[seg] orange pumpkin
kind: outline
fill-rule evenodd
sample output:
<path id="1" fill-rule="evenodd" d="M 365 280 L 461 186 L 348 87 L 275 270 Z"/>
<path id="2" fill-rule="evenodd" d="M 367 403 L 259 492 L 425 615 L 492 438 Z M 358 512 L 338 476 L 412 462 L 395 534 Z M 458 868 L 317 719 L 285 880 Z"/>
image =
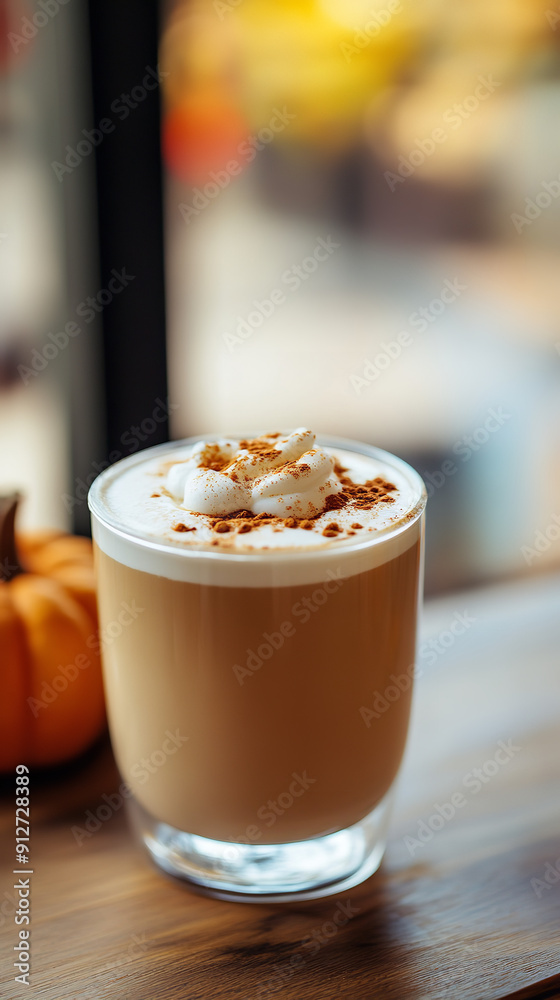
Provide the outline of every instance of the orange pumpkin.
<path id="1" fill-rule="evenodd" d="M 100 735 L 106 723 L 100 661 L 92 549 L 89 540 L 54 531 L 26 534 L 15 538 L 14 526 L 18 497 L 0 499 L 0 681 L 2 689 L 0 700 L 0 771 L 12 770 L 18 762 L 38 766 L 54 765 L 69 760 L 83 751 Z"/>

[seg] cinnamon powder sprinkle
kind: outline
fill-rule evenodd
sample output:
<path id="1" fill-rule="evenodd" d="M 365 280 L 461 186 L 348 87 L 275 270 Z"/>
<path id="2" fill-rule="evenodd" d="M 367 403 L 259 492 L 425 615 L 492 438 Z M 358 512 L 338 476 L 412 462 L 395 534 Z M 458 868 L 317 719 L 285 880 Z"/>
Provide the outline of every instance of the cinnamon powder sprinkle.
<path id="1" fill-rule="evenodd" d="M 305 463 L 291 462 L 287 462 L 282 467 L 282 471 L 290 473 L 296 480 L 301 477 L 303 473 L 309 472 L 310 468 L 309 464 Z"/>
<path id="2" fill-rule="evenodd" d="M 341 473 L 338 477 L 343 488 L 341 492 L 328 497 L 326 501 L 325 510 L 340 510 L 345 507 L 351 505 L 357 508 L 370 509 L 378 502 L 394 502 L 394 498 L 388 496 L 389 492 L 396 490 L 394 484 L 384 481 L 380 476 L 361 484 L 357 484 Z"/>
<path id="3" fill-rule="evenodd" d="M 160 496 L 161 495 L 157 493 L 153 493 L 152 495 L 151 493 L 151 498 L 159 498 Z"/>
<path id="4" fill-rule="evenodd" d="M 213 471 L 222 471 L 231 463 L 229 458 L 222 455 L 220 448 L 218 444 L 207 444 L 201 457 L 201 466 Z"/>
<path id="5" fill-rule="evenodd" d="M 380 503 L 395 503 L 395 498 L 389 495 L 398 487 L 379 476 L 361 483 L 356 483 L 346 475 L 349 470 L 336 461 L 333 470 L 341 488 L 339 492 L 326 497 L 321 512 L 307 517 L 283 516 L 263 512 L 256 515 L 248 510 L 238 510 L 221 517 L 212 517 L 209 522 L 213 531 L 221 535 L 234 530 L 243 535 L 263 525 L 272 525 L 274 532 L 286 528 L 293 529 L 312 530 L 318 518 L 326 513 L 340 511 L 344 509 L 368 510 Z M 224 472 L 237 482 L 235 460 L 223 455 L 218 444 L 208 444 L 205 449 L 202 458 L 202 466 L 213 471 Z M 278 453 L 274 446 L 275 440 L 282 435 L 278 432 L 257 438 L 241 440 L 238 445 L 256 459 L 263 457 L 277 457 Z M 328 522 L 322 532 L 323 537 L 334 538 L 344 536 L 344 531 L 335 520 Z M 310 465 L 290 462 L 283 465 L 295 478 L 308 472 Z M 173 528 L 179 532 L 191 532 L 197 529 L 180 523 Z M 364 526 L 356 520 L 346 534 L 351 535 Z M 152 497 L 158 497 L 162 494 L 154 493 Z M 219 544 L 216 539 L 212 544 Z"/>
<path id="6" fill-rule="evenodd" d="M 243 440 L 239 442 L 239 448 L 247 451 L 251 454 L 260 457 L 270 456 L 271 457 L 278 457 L 278 450 L 266 439 L 260 438 L 249 440 Z"/>

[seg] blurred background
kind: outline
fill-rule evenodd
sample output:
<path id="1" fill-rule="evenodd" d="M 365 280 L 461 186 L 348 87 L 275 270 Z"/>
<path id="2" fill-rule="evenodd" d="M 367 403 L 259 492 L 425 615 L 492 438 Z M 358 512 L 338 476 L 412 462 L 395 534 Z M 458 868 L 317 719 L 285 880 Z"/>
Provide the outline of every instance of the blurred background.
<path id="1" fill-rule="evenodd" d="M 404 457 L 425 477 L 429 493 L 426 585 L 428 593 L 546 570 L 560 565 L 560 5 L 554 0 L 294 0 L 193 0 L 127 3 L 122 0 L 0 0 L 0 274 L 0 461 L 2 488 L 20 487 L 26 495 L 22 524 L 88 530 L 86 487 L 107 463 L 163 440 L 212 431 L 281 430 L 300 425 L 377 444 Z"/>

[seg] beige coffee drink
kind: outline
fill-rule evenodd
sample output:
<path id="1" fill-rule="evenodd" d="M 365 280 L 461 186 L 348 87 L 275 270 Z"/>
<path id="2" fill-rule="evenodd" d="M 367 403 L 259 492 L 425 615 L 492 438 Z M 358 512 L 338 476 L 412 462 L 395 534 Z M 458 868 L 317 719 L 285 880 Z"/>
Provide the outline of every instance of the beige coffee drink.
<path id="1" fill-rule="evenodd" d="M 403 756 L 410 708 L 421 569 L 422 519 L 425 496 L 420 478 L 400 460 L 352 442 L 317 443 L 312 433 L 303 429 L 290 433 L 169 445 L 120 462 L 98 478 L 91 493 L 101 627 L 105 631 L 104 670 L 112 742 L 120 770 L 140 809 L 144 836 L 153 856 L 162 866 L 216 891 L 279 896 L 286 892 L 316 896 L 361 880 L 379 864 L 388 795 Z M 306 844 L 321 860 L 322 872 L 301 867 Z M 112 641 L 111 625 L 122 620 L 124 607 L 129 619 Z M 356 863 L 357 841 L 366 845 Z M 332 878 L 323 868 L 332 859 Z"/>

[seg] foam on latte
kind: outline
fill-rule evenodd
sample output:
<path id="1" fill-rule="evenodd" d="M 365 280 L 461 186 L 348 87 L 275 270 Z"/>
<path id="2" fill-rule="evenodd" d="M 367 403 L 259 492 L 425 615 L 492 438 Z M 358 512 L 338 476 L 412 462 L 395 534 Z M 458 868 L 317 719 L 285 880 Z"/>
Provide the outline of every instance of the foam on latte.
<path id="1" fill-rule="evenodd" d="M 266 586 L 272 571 L 278 585 L 320 579 L 335 566 L 350 575 L 386 561 L 414 542 L 414 533 L 401 531 L 416 514 L 423 487 L 420 478 L 406 464 L 388 455 L 386 460 L 339 447 L 318 446 L 313 432 L 300 428 L 289 434 L 264 434 L 252 439 L 217 437 L 193 443 L 160 446 L 117 463 L 97 478 L 90 495 L 96 542 L 107 554 L 132 567 L 176 579 L 236 586 Z M 137 540 L 127 541 L 125 534 Z"/>
<path id="2" fill-rule="evenodd" d="M 166 490 L 188 511 L 222 517 L 237 511 L 247 511 L 257 514 L 274 514 L 286 517 L 312 518 L 321 513 L 327 497 L 343 490 L 340 481 L 334 474 L 334 459 L 315 444 L 315 434 L 302 427 L 285 436 L 276 438 L 264 437 L 250 441 L 219 440 L 211 444 L 201 441 L 194 446 L 189 460 L 172 464 L 166 478 Z"/>

